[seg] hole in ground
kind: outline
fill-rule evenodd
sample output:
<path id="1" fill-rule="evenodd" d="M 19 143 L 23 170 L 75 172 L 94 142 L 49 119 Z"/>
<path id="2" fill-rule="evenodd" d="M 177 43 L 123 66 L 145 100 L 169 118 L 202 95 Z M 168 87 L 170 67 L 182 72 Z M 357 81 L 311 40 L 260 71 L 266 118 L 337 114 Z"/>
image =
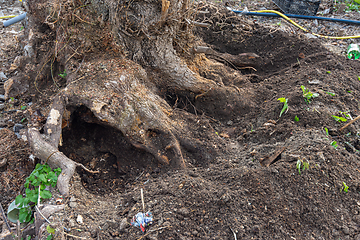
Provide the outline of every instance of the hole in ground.
<path id="1" fill-rule="evenodd" d="M 71 118 L 71 122 L 68 127 L 64 128 L 62 133 L 63 143 L 59 150 L 74 161 L 81 163 L 88 168 L 92 170 L 100 170 L 99 174 L 92 174 L 78 168 L 78 171 L 81 177 L 83 185 L 91 192 L 98 194 L 102 194 L 115 191 L 122 191 L 130 183 L 136 181 L 139 175 L 149 173 L 156 174 L 160 172 L 157 162 L 153 156 L 149 153 L 138 149 L 130 144 L 120 131 L 102 124 L 87 107 L 81 106 L 74 111 Z"/>

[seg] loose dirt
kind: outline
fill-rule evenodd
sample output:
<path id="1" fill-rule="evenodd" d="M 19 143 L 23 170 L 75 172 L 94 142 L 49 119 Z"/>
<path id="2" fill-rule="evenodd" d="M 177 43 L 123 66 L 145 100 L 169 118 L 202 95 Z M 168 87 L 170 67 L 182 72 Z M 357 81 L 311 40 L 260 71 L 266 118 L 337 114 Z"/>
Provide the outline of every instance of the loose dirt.
<path id="1" fill-rule="evenodd" d="M 257 105 L 250 112 L 233 112 L 231 120 L 211 113 L 211 109 L 220 104 L 211 95 L 202 97 L 199 101 L 208 102 L 202 111 L 198 109 L 196 99 L 184 100 L 174 111 L 174 118 L 178 112 L 189 112 L 187 122 L 192 135 L 203 143 L 211 156 L 207 158 L 198 158 L 191 154 L 185 156 L 187 170 L 172 170 L 157 164 L 151 155 L 136 149 L 119 137 L 115 139 L 109 130 L 83 119 L 92 115 L 84 109 L 79 109 L 78 114 L 73 120 L 70 128 L 64 129 L 62 151 L 69 157 L 100 173 L 91 174 L 78 169 L 71 182 L 70 199 L 64 199 L 65 209 L 52 215 L 49 220 L 58 223 L 56 239 L 61 239 L 59 231 L 68 230 L 61 234 L 67 239 L 174 239 L 360 239 L 360 120 L 354 123 L 341 132 L 337 130 L 346 123 L 335 121 L 333 116 L 343 117 L 349 121 L 360 114 L 360 61 L 350 60 L 342 53 L 341 46 L 335 53 L 325 46 L 327 41 L 307 37 L 299 32 L 293 33 L 241 16 L 237 16 L 223 7 L 200 3 L 198 9 L 209 12 L 198 14 L 198 20 L 212 23 L 210 28 L 195 28 L 195 34 L 199 41 L 217 51 L 235 55 L 241 53 L 254 53 L 262 58 L 258 66 L 236 70 L 243 78 L 215 75 L 210 72 L 199 72 L 205 77 L 213 79 L 219 78 L 227 85 L 236 87 L 240 92 L 247 91 Z M 13 126 L 38 108 L 46 116 L 48 107 L 41 104 L 48 103 L 48 99 L 32 99 L 30 94 L 30 99 L 14 99 L 15 103 L 5 101 L 6 107 L 1 114 L 0 147 L 0 163 L 6 159 L 6 163 L 0 167 L 0 200 L 5 210 L 16 195 L 25 190 L 20 187 L 36 162 L 29 158 L 30 152 L 24 141 L 17 138 L 13 132 Z M 130 219 L 143 209 L 139 190 L 144 189 L 145 211 L 151 211 L 154 217 L 153 224 L 147 227 L 146 237 L 139 229 L 129 225 Z M 305 101 L 303 96 L 302 85 L 312 93 L 317 93 L 318 97 Z M 277 98 L 287 98 L 289 108 L 279 117 L 283 105 Z M 116 159 L 113 148 L 123 152 L 123 159 Z M 21 43 L 12 43 L 15 49 L 10 56 L 21 49 Z M 8 65 L 4 65 L 2 71 L 11 76 Z M 53 189 L 54 197 L 48 202 L 53 205 L 58 194 Z M 176 96 L 166 96 L 172 106 Z M 79 215 L 83 216 L 83 224 L 76 221 Z M 204 56 L 215 61 L 223 61 L 210 56 Z M 222 106 L 227 111 L 231 111 L 231 106 Z M 233 66 L 228 64 L 229 72 L 234 71 Z M 21 110 L 21 106 L 27 106 L 27 110 Z M 264 166 L 269 158 L 269 166 Z M 349 190 L 344 191 L 345 183 Z M 297 163 L 302 163 L 298 170 Z M 303 167 L 308 162 L 309 168 Z"/>

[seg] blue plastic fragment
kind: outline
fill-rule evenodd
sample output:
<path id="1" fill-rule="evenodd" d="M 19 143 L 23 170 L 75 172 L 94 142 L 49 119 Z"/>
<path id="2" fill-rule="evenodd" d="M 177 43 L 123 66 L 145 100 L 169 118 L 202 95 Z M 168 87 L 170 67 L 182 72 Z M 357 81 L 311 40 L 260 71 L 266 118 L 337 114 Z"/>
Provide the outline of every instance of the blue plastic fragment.
<path id="1" fill-rule="evenodd" d="M 143 233 L 145 232 L 145 228 L 151 224 L 152 224 L 153 219 L 152 214 L 151 212 L 144 213 L 140 212 L 133 217 L 131 221 L 131 225 L 136 226 L 134 227 L 139 227 Z"/>

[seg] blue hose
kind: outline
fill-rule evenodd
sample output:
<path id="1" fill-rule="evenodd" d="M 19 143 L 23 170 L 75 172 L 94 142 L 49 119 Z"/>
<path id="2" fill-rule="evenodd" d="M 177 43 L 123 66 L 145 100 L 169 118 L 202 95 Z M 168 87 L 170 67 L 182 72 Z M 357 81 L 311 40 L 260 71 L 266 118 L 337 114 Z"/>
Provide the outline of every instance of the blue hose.
<path id="1" fill-rule="evenodd" d="M 3 25 L 5 27 L 7 27 L 24 19 L 25 19 L 26 15 L 26 13 L 24 13 L 11 19 L 4 22 Z"/>
<path id="2" fill-rule="evenodd" d="M 287 14 L 283 14 L 290 18 L 310 19 L 315 19 L 329 21 L 337 22 L 341 22 L 351 24 L 355 24 L 360 25 L 360 21 L 343 19 L 331 18 L 325 17 L 311 16 L 303 15 Z M 247 15 L 261 16 L 276 17 L 281 17 L 280 15 L 273 13 L 248 12 L 235 10 L 231 10 L 235 13 L 237 13 Z"/>

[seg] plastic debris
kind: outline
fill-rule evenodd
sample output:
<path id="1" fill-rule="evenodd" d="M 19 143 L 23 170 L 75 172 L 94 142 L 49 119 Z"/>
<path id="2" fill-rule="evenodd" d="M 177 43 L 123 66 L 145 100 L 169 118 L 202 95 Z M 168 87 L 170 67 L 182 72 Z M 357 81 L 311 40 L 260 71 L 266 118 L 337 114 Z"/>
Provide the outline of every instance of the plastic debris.
<path id="1" fill-rule="evenodd" d="M 347 51 L 348 58 L 350 59 L 354 57 L 355 60 L 360 58 L 360 48 L 358 44 L 350 44 Z"/>
<path id="2" fill-rule="evenodd" d="M 151 224 L 152 224 L 153 219 L 152 214 L 153 213 L 149 212 L 145 213 L 139 212 L 132 218 L 131 223 L 132 226 L 139 227 L 144 234 L 145 232 L 145 228 Z"/>

